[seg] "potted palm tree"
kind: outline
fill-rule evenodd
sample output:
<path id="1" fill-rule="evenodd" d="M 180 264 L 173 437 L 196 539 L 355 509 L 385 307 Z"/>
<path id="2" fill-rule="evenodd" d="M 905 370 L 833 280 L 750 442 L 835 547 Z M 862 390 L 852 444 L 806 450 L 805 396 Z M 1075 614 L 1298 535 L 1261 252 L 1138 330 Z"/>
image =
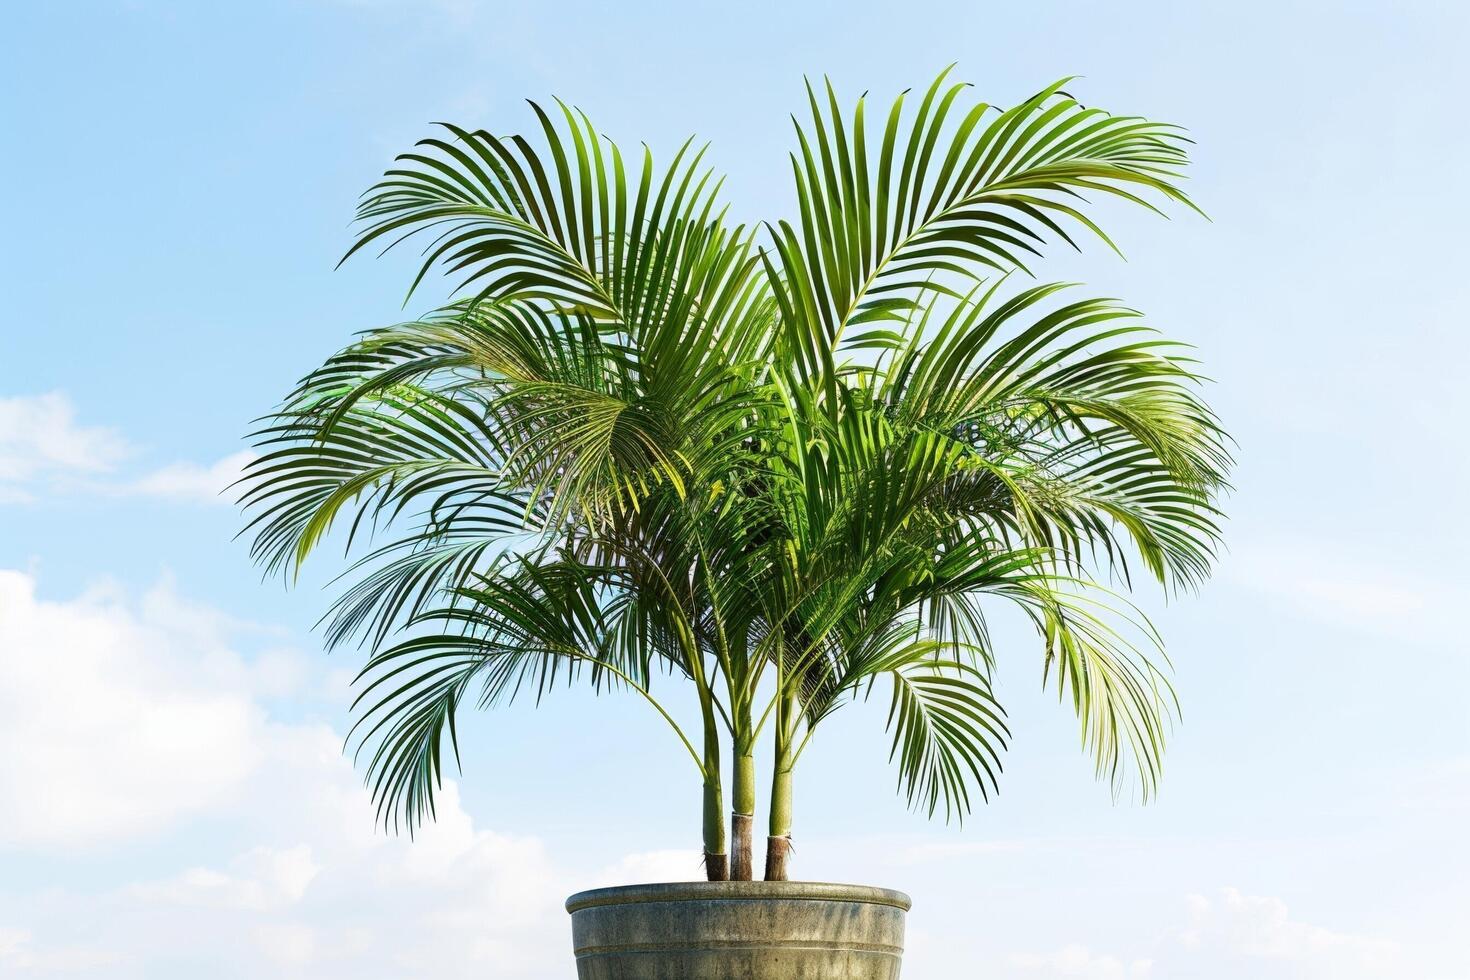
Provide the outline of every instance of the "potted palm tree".
<path id="1" fill-rule="evenodd" d="M 431 816 L 459 711 L 576 681 L 642 698 L 686 748 L 698 784 L 706 882 L 603 889 L 569 899 L 581 977 L 897 977 L 907 897 L 884 889 L 788 881 L 795 772 L 824 719 L 885 686 L 900 791 L 922 812 L 958 817 L 995 791 L 1008 729 L 990 686 L 992 603 L 1016 605 L 1035 624 L 1043 676 L 1075 710 L 1100 774 L 1154 788 L 1173 702 L 1156 634 L 1098 579 L 1125 582 L 1136 567 L 1171 589 L 1199 584 L 1212 565 L 1229 450 L 1186 351 L 1142 325 L 1135 311 L 1055 285 L 1019 282 L 1042 247 L 1084 233 L 1113 245 L 1089 213 L 1088 196 L 1191 206 L 1177 185 L 1188 140 L 1174 127 L 1082 106 L 1055 84 L 1009 110 L 975 102 L 943 73 L 917 100 L 901 94 L 873 127 L 863 99 L 844 112 L 830 85 L 815 89 L 791 159 L 799 206 L 793 219 L 747 226 L 731 222 L 701 148 L 687 142 L 664 167 L 646 150 L 629 160 L 575 108 L 534 106 L 536 140 L 448 126 L 404 155 L 362 199 L 356 251 L 414 240 L 425 248 L 410 294 L 436 269 L 454 280 L 452 300 L 422 318 L 371 331 L 310 373 L 262 426 L 243 498 L 256 560 L 288 578 L 331 535 L 357 554 L 324 621 L 327 644 L 364 644 L 352 735 L 383 824 L 410 830 Z M 755 881 L 756 750 L 772 752 L 763 881 Z"/>

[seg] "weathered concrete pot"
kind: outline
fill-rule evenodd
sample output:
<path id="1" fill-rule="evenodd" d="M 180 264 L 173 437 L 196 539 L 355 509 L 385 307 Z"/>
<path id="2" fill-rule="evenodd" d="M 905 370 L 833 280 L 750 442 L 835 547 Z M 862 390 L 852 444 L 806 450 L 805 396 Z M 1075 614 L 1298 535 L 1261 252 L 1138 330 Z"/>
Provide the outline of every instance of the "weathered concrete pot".
<path id="1" fill-rule="evenodd" d="M 577 893 L 567 901 L 580 980 L 896 980 L 900 973 L 905 917 L 911 901 L 904 893 L 872 887 L 806 882 L 694 882 L 605 888 Z"/>

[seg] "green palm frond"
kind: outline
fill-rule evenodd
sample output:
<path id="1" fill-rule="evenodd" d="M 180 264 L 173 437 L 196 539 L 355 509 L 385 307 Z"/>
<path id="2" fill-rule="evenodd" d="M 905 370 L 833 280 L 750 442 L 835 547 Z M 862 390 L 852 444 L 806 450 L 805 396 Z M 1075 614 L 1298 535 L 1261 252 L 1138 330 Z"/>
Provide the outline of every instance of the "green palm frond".
<path id="1" fill-rule="evenodd" d="M 942 807 L 946 818 L 962 818 L 972 809 L 971 788 L 977 789 L 985 801 L 998 789 L 998 779 L 1002 766 L 1000 757 L 1010 733 L 983 673 L 968 666 L 943 659 L 930 661 L 899 662 L 885 672 L 893 687 L 887 726 L 894 733 L 890 759 L 899 763 L 899 786 L 913 806 L 932 816 Z"/>
<path id="2" fill-rule="evenodd" d="M 1090 556 L 1098 556 L 1127 576 L 1127 555 L 1134 551 L 1158 580 L 1175 585 L 1195 585 L 1207 575 L 1219 537 L 1218 511 L 1211 501 L 1223 487 L 1230 459 L 1226 436 L 1198 393 L 1200 382 L 1191 359 L 1139 322 L 1138 314 L 1101 299 L 1053 305 L 1063 285 L 1034 286 L 1007 298 L 991 287 L 956 302 L 943 318 L 915 317 L 892 349 L 892 359 L 871 374 L 876 399 L 903 425 L 952 433 L 992 466 L 957 475 L 943 488 L 941 503 L 955 515 L 978 521 L 983 528 L 1052 548 L 1061 562 L 1076 572 Z"/>
<path id="3" fill-rule="evenodd" d="M 461 515 L 472 514 L 495 534 L 519 533 L 534 525 L 539 507 L 522 489 L 503 486 L 490 432 L 480 417 L 458 400 L 439 391 L 402 386 L 352 409 L 330 429 L 323 429 L 307 415 L 288 413 L 274 418 L 256 434 L 261 453 L 249 466 L 240 503 L 255 512 L 245 532 L 255 534 L 251 554 L 271 571 L 293 573 L 345 513 L 352 515 L 348 544 L 364 526 L 391 520 L 416 503 L 424 505 L 429 527 L 450 508 Z"/>
<path id="4" fill-rule="evenodd" d="M 1205 401 L 1193 352 L 1161 336 L 1125 305 L 1023 278 L 1048 246 L 1094 236 L 1113 248 L 1088 198 L 1194 208 L 1180 188 L 1190 142 L 1178 127 L 1082 106 L 1056 83 L 1008 110 L 977 101 L 945 71 L 920 93 L 899 95 L 870 132 L 864 98 L 844 110 L 831 84 L 807 87 L 810 116 L 796 125 L 794 218 L 741 226 L 729 221 L 703 147 L 688 141 L 662 166 L 647 149 L 629 160 L 573 106 L 532 107 L 531 137 L 448 126 L 401 157 L 361 199 L 353 254 L 412 242 L 423 251 L 408 295 L 439 272 L 452 287 L 446 304 L 416 319 L 367 332 L 306 377 L 255 433 L 260 452 L 241 485 L 255 561 L 290 580 L 324 543 L 342 544 L 350 562 L 323 623 L 328 646 L 356 643 L 366 650 L 353 736 L 384 824 L 412 828 L 431 816 L 447 755 L 457 756 L 457 712 L 576 682 L 641 695 L 676 729 L 704 781 L 706 853 L 720 855 L 721 739 L 733 742 L 748 773 L 756 736 L 774 730 L 779 786 L 827 716 L 889 684 L 889 723 L 901 792 L 918 811 L 960 818 L 995 792 L 1008 733 L 988 680 L 998 657 L 987 619 L 993 605 L 1018 604 L 1036 627 L 1045 679 L 1074 710 L 1100 773 L 1118 783 L 1135 771 L 1146 796 L 1156 790 L 1166 732 L 1177 711 L 1158 637 L 1144 618 L 1094 581 L 1130 584 L 1136 566 L 1172 590 L 1205 580 L 1219 547 L 1232 444 Z M 664 675 L 698 707 L 703 739 L 690 740 L 650 689 Z"/>
<path id="5" fill-rule="evenodd" d="M 356 639 L 371 649 L 381 648 L 392 635 L 439 602 L 452 601 L 462 590 L 489 571 L 493 563 L 510 545 L 483 519 L 461 516 L 439 535 L 415 535 L 392 542 L 366 554 L 339 576 L 351 585 L 334 600 L 323 620 L 327 645 L 331 649 Z"/>
<path id="6" fill-rule="evenodd" d="M 926 292 L 947 292 L 943 278 L 967 279 L 978 270 L 1026 270 L 1022 256 L 1035 255 L 1048 236 L 1074 244 L 1065 226 L 1072 223 L 1113 244 L 1084 210 L 1084 192 L 1112 195 L 1157 210 L 1140 193 L 1192 206 L 1176 184 L 1186 160 L 1187 140 L 1176 127 L 1083 107 L 1062 92 L 1065 78 L 1008 111 L 961 99 L 969 86 L 947 82 L 947 70 L 927 89 L 912 116 L 905 113 L 906 92 L 892 103 L 880 138 L 869 139 L 863 98 L 847 120 L 829 81 L 823 100 L 808 86 L 811 122 L 797 127 L 799 152 L 791 156 L 801 213 L 795 226 L 781 221 L 772 230 L 784 290 L 783 313 L 803 355 L 804 378 L 830 366 L 826 355 L 850 326 L 902 321 Z"/>
<path id="7" fill-rule="evenodd" d="M 677 724 L 651 693 L 652 680 L 662 669 L 688 670 L 677 648 L 656 642 L 628 642 L 632 620 L 649 621 L 639 594 L 626 588 L 621 571 L 539 553 L 522 559 L 509 559 L 473 576 L 474 585 L 454 589 L 454 601 L 418 612 L 405 625 L 410 636 L 376 651 L 356 679 L 359 690 L 352 706 L 357 719 L 348 739 L 356 742 L 359 759 L 366 753 L 369 786 L 383 824 L 411 829 L 433 814 L 434 798 L 441 785 L 445 734 L 456 759 L 455 716 L 467 697 L 478 708 L 511 701 L 527 691 L 539 699 L 559 683 L 571 683 L 586 673 L 595 689 L 632 689 L 660 710 L 699 764 L 699 758 Z"/>

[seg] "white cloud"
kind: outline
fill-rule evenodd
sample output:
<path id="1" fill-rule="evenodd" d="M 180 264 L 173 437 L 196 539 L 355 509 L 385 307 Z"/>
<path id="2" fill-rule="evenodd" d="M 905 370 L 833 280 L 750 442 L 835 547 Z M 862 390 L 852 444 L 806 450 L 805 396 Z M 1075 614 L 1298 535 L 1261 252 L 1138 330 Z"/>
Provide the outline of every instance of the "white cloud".
<path id="1" fill-rule="evenodd" d="M 232 860 L 229 870 L 224 872 L 204 867 L 192 868 L 172 878 L 161 881 L 140 883 L 130 888 L 130 894 L 139 900 L 164 904 L 192 905 L 247 910 L 266 910 L 288 906 L 300 900 L 320 869 L 310 846 L 304 844 L 284 849 L 256 847 Z"/>
<path id="2" fill-rule="evenodd" d="M 31 503 L 35 498 L 32 493 L 17 486 L 7 486 L 0 483 L 0 505 Z"/>
<path id="3" fill-rule="evenodd" d="M 166 827 L 183 815 L 225 802 L 260 761 L 260 742 L 267 722 L 247 683 L 252 673 L 226 645 L 210 615 L 179 601 L 167 584 L 152 591 L 137 611 L 104 588 L 65 603 L 38 599 L 33 578 L 17 571 L 0 571 L 0 744 L 15 748 L 0 754 L 0 801 L 7 818 L 0 822 L 0 844 L 67 847 L 123 838 Z"/>
<path id="4" fill-rule="evenodd" d="M 1463 583 L 1424 575 L 1391 563 L 1376 563 L 1333 551 L 1332 547 L 1312 542 L 1245 543 L 1234 547 L 1224 569 L 1230 581 L 1265 595 L 1270 602 L 1287 606 L 1308 617 L 1337 626 L 1348 626 L 1402 637 L 1407 634 L 1430 636 L 1439 634 L 1470 598 L 1470 587 Z"/>
<path id="5" fill-rule="evenodd" d="M 0 962 L 6 957 L 15 955 L 30 938 L 30 934 L 23 930 L 0 927 Z"/>
<path id="6" fill-rule="evenodd" d="M 999 854 L 1013 853 L 1024 849 L 1025 844 L 1018 840 L 957 840 L 940 838 L 941 839 L 921 840 L 899 846 L 896 855 L 898 865 L 905 866 L 924 862 L 939 861 L 945 862 L 960 859 Z"/>
<path id="7" fill-rule="evenodd" d="M 181 598 L 166 580 L 135 601 L 105 586 L 64 602 L 38 597 L 31 576 L 0 571 L 0 744 L 23 748 L 0 756 L 0 857 L 88 845 L 104 855 L 100 873 L 61 885 L 0 879 L 0 975 L 162 980 L 203 975 L 371 980 L 419 976 L 529 980 L 568 975 L 572 968 L 563 898 L 581 888 L 635 881 L 698 878 L 700 861 L 694 849 L 631 854 L 590 873 L 570 866 L 539 837 L 498 832 L 476 824 L 449 783 L 440 801 L 440 819 L 412 842 L 373 832 L 371 803 L 342 750 L 341 734 L 324 722 L 284 720 L 272 714 L 273 697 L 319 697 L 327 671 L 292 656 L 270 632 Z M 1281 899 L 1228 890 L 1187 899 L 1173 928 L 1160 921 L 1158 939 L 1134 947 L 1030 946 L 1006 934 L 981 970 L 1014 980 L 1152 980 L 1157 977 L 1367 980 L 1388 975 L 1441 976 L 1392 943 L 1294 917 Z M 911 963 L 942 976 L 961 972 L 972 949 L 927 921 L 910 936 Z M 893 852 L 903 860 L 1014 851 L 1016 844 L 1000 841 Z M 143 873 L 122 857 L 166 832 L 180 844 L 148 851 Z M 242 657 L 235 648 L 246 636 L 265 641 L 264 653 Z M 1130 912 L 1106 909 L 1098 922 L 1123 927 Z M 962 876 L 966 887 L 951 900 L 973 899 L 973 878 Z M 924 897 L 930 909 L 944 901 L 943 890 Z"/>
<path id="8" fill-rule="evenodd" d="M 244 469 L 257 455 L 245 449 L 227 456 L 208 466 L 191 463 L 175 463 L 156 470 L 126 485 L 124 491 L 138 495 L 210 503 L 229 502 L 234 498 L 225 492 L 243 475 Z"/>
<path id="9" fill-rule="evenodd" d="M 87 974 L 97 968 L 115 966 L 121 959 L 114 953 L 79 947 L 54 948 L 42 951 L 32 948 L 32 934 L 26 930 L 0 927 L 0 967 L 6 967 L 8 977 L 11 972 L 33 974 L 81 973 Z"/>
<path id="10" fill-rule="evenodd" d="M 184 461 L 171 463 L 133 478 L 116 473 L 119 465 L 137 452 L 114 428 L 78 424 L 73 404 L 63 392 L 35 396 L 0 397 L 0 505 L 28 503 L 43 495 L 83 492 L 111 496 L 138 496 L 190 502 L 231 503 L 234 496 L 223 492 L 239 479 L 255 454 L 247 449 L 233 453 L 207 465 Z"/>
<path id="11" fill-rule="evenodd" d="M 186 834 L 207 818 L 218 840 L 179 849 L 181 866 L 137 880 L 9 893 L 0 881 L 0 975 L 106 976 L 111 980 L 197 976 L 229 963 L 230 975 L 386 980 L 405 976 L 537 978 L 564 975 L 572 964 L 564 896 L 582 888 L 633 881 L 696 878 L 701 870 L 695 850 L 628 855 L 591 874 L 560 864 L 539 838 L 499 833 L 475 825 L 450 783 L 439 801 L 440 818 L 412 842 L 375 833 L 372 804 L 342 750 L 341 735 L 326 724 L 274 719 L 267 699 L 284 684 L 300 696 L 321 690 L 324 671 L 260 669 L 256 660 L 290 656 L 269 650 L 261 659 L 239 656 L 230 640 L 261 629 L 182 599 L 167 581 L 134 602 L 105 587 L 65 602 L 37 598 L 33 579 L 16 571 L 0 573 L 0 744 L 27 746 L 28 761 L 0 755 L 0 851 L 112 844 L 111 856 L 148 834 L 172 827 Z"/>
<path id="12" fill-rule="evenodd" d="M 69 891 L 42 901 L 17 901 L 27 956 L 47 957 L 78 942 L 78 932 L 116 965 L 105 974 L 110 978 L 196 976 L 207 966 L 227 963 L 237 976 L 299 976 L 322 980 L 394 980 L 406 976 L 469 980 L 486 976 L 531 980 L 567 974 L 572 962 L 564 897 L 580 888 L 631 881 L 694 877 L 699 868 L 693 851 L 632 855 L 590 875 L 558 864 L 540 839 L 479 829 L 460 805 L 456 786 L 448 784 L 440 802 L 440 819 L 412 842 L 372 834 L 371 811 L 354 774 L 335 751 L 329 759 L 310 751 L 314 735 L 302 730 L 277 745 L 236 819 L 268 837 L 292 836 L 303 842 L 288 848 L 265 844 L 223 861 L 220 867 L 193 867 L 166 878 L 89 894 Z"/>
<path id="13" fill-rule="evenodd" d="M 41 395 L 0 397 L 0 502 L 17 502 L 32 499 L 36 481 L 69 475 L 106 473 L 129 454 L 130 446 L 113 428 L 78 425 L 71 401 L 59 391 Z"/>
<path id="14" fill-rule="evenodd" d="M 1219 977 L 1244 976 L 1274 980 L 1370 980 L 1395 974 L 1395 967 L 1406 966 L 1399 945 L 1384 939 L 1338 931 L 1294 918 L 1282 898 L 1248 895 L 1235 888 L 1223 888 L 1213 898 L 1195 894 L 1185 898 L 1185 924 L 1167 932 L 1147 948 L 1128 955 L 1098 952 L 1078 943 L 1048 953 L 1019 952 L 1006 958 L 1015 980 L 1059 980 L 1076 977 L 1091 980 L 1130 980 L 1160 976 Z"/>
<path id="15" fill-rule="evenodd" d="M 1022 953 L 1009 956 L 1009 964 L 1026 976 L 1044 975 L 1050 977 L 1086 978 L 1090 980 L 1141 980 L 1152 976 L 1152 961 L 1148 959 L 1136 959 L 1126 962 L 1114 956 L 1094 953 L 1082 946 L 1073 944 L 1051 953 L 1038 954 Z"/>
<path id="16" fill-rule="evenodd" d="M 1188 898 L 1189 924 L 1175 936 L 1179 946 L 1193 954 L 1210 956 L 1227 953 L 1240 958 L 1258 960 L 1294 961 L 1313 976 L 1332 977 L 1377 976 L 1396 961 L 1398 946 L 1384 939 L 1341 932 L 1293 918 L 1286 903 L 1278 897 L 1247 895 L 1234 888 L 1224 888 L 1214 899 L 1195 894 Z"/>
<path id="17" fill-rule="evenodd" d="M 601 871 L 595 884 L 578 884 L 579 888 L 606 885 L 677 881 L 703 877 L 702 854 L 693 850 L 666 849 L 628 855 Z"/>

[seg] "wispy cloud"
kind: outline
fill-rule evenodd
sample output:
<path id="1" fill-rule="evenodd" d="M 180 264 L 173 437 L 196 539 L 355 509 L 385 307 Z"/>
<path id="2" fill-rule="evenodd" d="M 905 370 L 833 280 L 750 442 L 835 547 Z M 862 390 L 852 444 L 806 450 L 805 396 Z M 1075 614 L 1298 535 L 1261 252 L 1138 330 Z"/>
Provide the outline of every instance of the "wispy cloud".
<path id="1" fill-rule="evenodd" d="M 140 451 L 113 427 L 79 423 L 74 406 L 64 392 L 0 398 L 0 505 L 30 503 L 45 497 L 87 495 L 117 497 L 150 497 L 178 502 L 227 503 L 234 499 L 226 492 L 256 455 L 248 450 L 237 451 L 208 464 L 186 461 L 173 462 L 138 475 L 128 475 L 125 464 L 137 458 Z"/>
<path id="2" fill-rule="evenodd" d="M 257 457 L 249 449 L 226 456 L 212 464 L 176 463 L 158 469 L 124 485 L 124 491 L 132 494 L 178 500 L 213 503 L 231 499 L 226 491 L 241 478 L 247 465 Z"/>
<path id="3" fill-rule="evenodd" d="M 168 974 L 173 964 L 229 962 L 241 975 L 366 980 L 404 976 L 538 978 L 563 975 L 571 964 L 562 899 L 580 887 L 699 877 L 698 854 L 690 848 L 631 854 L 594 869 L 571 867 L 540 837 L 501 833 L 482 826 L 462 807 L 455 784 L 447 782 L 436 821 L 413 842 L 374 833 L 370 800 L 342 750 L 341 733 L 320 722 L 282 720 L 272 710 L 282 690 L 302 701 L 319 692 L 326 668 L 271 666 L 271 647 L 246 657 L 236 647 L 266 631 L 180 596 L 167 580 L 137 600 L 108 587 L 60 600 L 40 597 L 32 575 L 0 570 L 0 744 L 24 749 L 0 755 L 0 853 L 93 847 L 111 855 L 182 826 L 208 824 L 222 832 L 179 852 L 178 865 L 90 885 L 20 891 L 0 883 L 0 972 L 148 977 Z M 1182 899 L 1173 923 L 1159 921 L 1157 940 L 1118 950 L 1060 938 L 1056 947 L 999 946 L 985 971 L 1005 980 L 1142 980 L 1250 976 L 1266 980 L 1372 980 L 1385 975 L 1444 976 L 1394 943 L 1300 917 L 1281 899 L 1226 887 Z M 1031 846 L 1004 840 L 885 846 L 910 869 L 927 860 Z M 965 949 L 929 931 L 916 915 L 913 949 L 940 976 L 966 972 Z"/>
<path id="4" fill-rule="evenodd" d="M 1008 959 L 1009 965 L 1027 977 L 1037 976 L 1079 978 L 1090 980 L 1142 980 L 1152 976 L 1152 960 L 1142 958 L 1125 961 L 1115 956 L 1095 953 L 1083 946 L 1072 944 L 1050 953 L 1020 953 L 1011 955 Z"/>
<path id="5" fill-rule="evenodd" d="M 287 968 L 321 980 L 370 980 L 402 976 L 539 978 L 563 974 L 571 959 L 562 900 L 580 888 L 640 881 L 695 879 L 702 873 L 694 848 L 629 854 L 599 869 L 575 868 L 557 860 L 539 837 L 498 833 L 478 825 L 461 805 L 456 785 L 446 784 L 435 821 L 412 842 L 375 832 L 372 803 L 343 751 L 341 734 L 319 721 L 285 721 L 271 714 L 276 672 L 235 651 L 238 642 L 262 630 L 179 596 L 167 580 L 136 600 L 108 586 L 62 601 L 42 598 L 29 574 L 0 571 L 0 744 L 25 750 L 0 754 L 0 866 L 6 851 L 42 853 L 85 847 L 111 854 L 204 821 L 220 831 L 215 841 L 179 851 L 189 863 L 136 880 L 21 892 L 0 882 L 0 975 L 42 973 L 150 977 L 167 973 L 174 963 L 228 963 L 243 976 L 278 976 Z M 316 681 L 299 675 L 296 708 Z"/>
<path id="6" fill-rule="evenodd" d="M 1343 552 L 1340 546 L 1330 542 L 1280 541 L 1270 544 L 1246 542 L 1235 545 L 1225 568 L 1226 577 L 1236 585 L 1264 595 L 1268 601 L 1320 622 L 1402 636 L 1409 634 L 1424 636 L 1436 633 L 1470 601 L 1470 583 L 1424 574 L 1398 560 L 1375 561 Z"/>
<path id="7" fill-rule="evenodd" d="M 194 867 L 165 880 L 137 883 L 124 890 L 128 897 L 146 904 L 196 906 L 247 911 L 267 911 L 290 906 L 300 901 L 321 869 L 309 845 L 303 844 L 287 848 L 257 847 L 232 859 L 225 871 L 204 867 Z"/>
<path id="8" fill-rule="evenodd" d="M 1295 917 L 1281 898 L 1248 894 L 1229 886 L 1208 897 L 1198 893 L 1184 899 L 1184 923 L 1169 930 L 1146 948 L 1129 954 L 1098 951 L 1076 942 L 1048 952 L 1017 952 L 1006 959 L 1017 980 L 1080 978 L 1087 980 L 1142 980 L 1154 977 L 1204 977 L 1247 976 L 1285 980 L 1367 980 L 1395 974 L 1391 967 L 1403 964 L 1399 945 L 1385 939 L 1330 929 Z"/>
<path id="9" fill-rule="evenodd" d="M 904 865 L 935 861 L 944 861 L 988 855 L 1019 852 L 1027 846 L 1025 842 L 1017 840 L 918 840 L 899 847 L 896 852 L 897 863 Z"/>
<path id="10" fill-rule="evenodd" d="M 106 586 L 61 603 L 39 598 L 31 575 L 0 569 L 0 744 L 24 749 L 0 753 L 0 846 L 67 848 L 91 846 L 160 830 L 189 815 L 229 800 L 261 762 L 266 721 L 254 695 L 279 683 L 277 666 L 267 657 L 262 668 L 239 657 L 229 642 L 233 621 L 180 599 L 166 581 L 135 604 Z"/>
<path id="11" fill-rule="evenodd" d="M 123 958 L 118 953 L 75 946 L 36 948 L 31 933 L 23 929 L 0 928 L 0 967 L 5 967 L 7 977 L 13 972 L 31 975 L 97 975 L 92 971 L 117 965 Z"/>
<path id="12" fill-rule="evenodd" d="M 1172 948 L 1166 952 L 1170 962 L 1211 962 L 1223 964 L 1257 964 L 1249 973 L 1259 976 L 1288 975 L 1294 977 L 1346 980 L 1394 975 L 1396 966 L 1413 975 L 1398 944 L 1383 938 L 1337 930 L 1296 917 L 1281 897 L 1248 894 L 1228 886 L 1212 896 L 1194 895 L 1187 897 L 1188 923 L 1166 940 Z"/>
<path id="13" fill-rule="evenodd" d="M 126 440 L 113 428 L 79 424 L 71 401 L 60 391 L 40 395 L 0 397 L 0 502 L 19 502 L 32 499 L 42 483 L 66 476 L 106 474 L 133 451 Z"/>

